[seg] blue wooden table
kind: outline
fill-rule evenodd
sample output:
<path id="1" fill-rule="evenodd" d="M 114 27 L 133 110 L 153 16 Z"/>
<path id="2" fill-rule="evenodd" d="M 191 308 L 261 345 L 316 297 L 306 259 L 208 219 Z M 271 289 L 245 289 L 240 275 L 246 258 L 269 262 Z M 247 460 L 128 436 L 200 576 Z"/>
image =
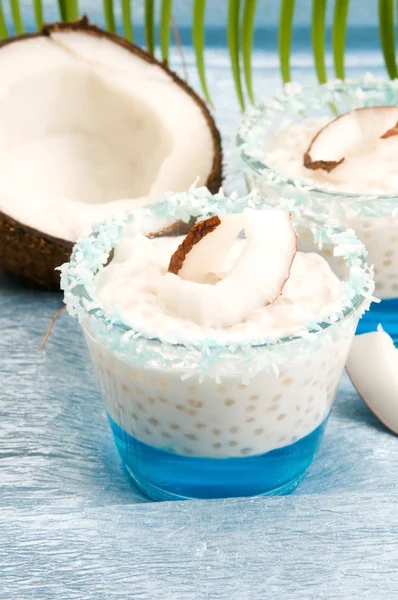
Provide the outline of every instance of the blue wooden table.
<path id="1" fill-rule="evenodd" d="M 266 600 L 270 599 L 303 600 L 393 600 L 398 597 L 398 440 L 375 421 L 344 374 L 322 449 L 303 482 L 293 496 L 263 499 L 165 503 L 152 503 L 137 490 L 122 469 L 110 433 L 83 339 L 76 323 L 64 314 L 56 323 L 44 355 L 40 351 L 40 343 L 52 314 L 61 306 L 61 295 L 30 291 L 14 279 L 4 274 L 0 275 L 0 600 L 86 599 L 105 600 L 132 598 L 146 600 Z M 226 49 L 216 48 L 210 51 L 208 79 L 216 101 L 216 118 L 223 133 L 227 156 L 239 116 L 234 99 Z M 255 57 L 257 95 L 271 94 L 281 86 L 276 57 L 258 53 Z M 301 81 L 313 79 L 311 59 L 298 57 Z M 348 56 L 351 75 L 363 74 L 364 69 L 354 52 Z M 196 85 L 192 53 L 187 51 L 191 82 Z M 229 178 L 226 186 L 242 185 L 241 180 Z M 373 69 L 378 71 L 382 60 L 372 57 Z"/>

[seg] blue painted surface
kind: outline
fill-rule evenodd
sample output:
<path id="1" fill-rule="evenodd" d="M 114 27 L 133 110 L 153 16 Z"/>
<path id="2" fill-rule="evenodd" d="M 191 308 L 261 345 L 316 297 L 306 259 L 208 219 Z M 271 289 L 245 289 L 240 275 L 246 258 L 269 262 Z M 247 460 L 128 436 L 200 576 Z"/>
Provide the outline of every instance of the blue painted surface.
<path id="1" fill-rule="evenodd" d="M 380 303 L 372 303 L 370 310 L 365 314 L 358 324 L 357 333 L 359 334 L 371 332 L 376 330 L 379 324 L 382 324 L 384 330 L 393 338 L 396 346 L 398 342 L 398 298 L 382 300 Z"/>
<path id="2" fill-rule="evenodd" d="M 56 324 L 44 355 L 40 353 L 40 343 L 51 315 L 61 306 L 61 295 L 31 291 L 7 275 L 0 277 L 0 600 L 78 600 L 83 599 L 208 600 L 392 600 L 398 597 L 398 439 L 386 431 L 371 415 L 344 374 L 321 449 L 300 486 L 292 496 L 246 500 L 152 503 L 135 487 L 120 464 L 79 326 L 64 314 Z M 239 118 L 226 52 L 221 46 L 208 52 L 208 78 L 217 109 L 216 117 L 223 134 L 226 155 L 230 156 L 231 141 Z M 270 95 L 281 87 L 276 54 L 254 53 L 256 96 Z M 347 55 L 348 75 L 362 75 L 365 70 L 383 72 L 380 50 L 371 48 L 360 55 L 353 51 Z M 312 58 L 306 51 L 293 57 L 294 76 L 302 81 L 313 80 Z M 186 50 L 191 84 L 197 85 L 191 49 Z M 240 178 L 228 177 L 227 188 L 243 185 Z"/>
<path id="3" fill-rule="evenodd" d="M 323 436 L 327 419 L 311 433 L 293 444 L 256 456 L 242 458 L 219 459 L 190 457 L 174 454 L 144 444 L 120 428 L 108 415 L 116 446 L 123 461 L 136 484 L 150 498 L 158 500 L 209 499 L 235 497 L 250 497 L 260 495 L 277 495 L 289 493 L 298 485 L 314 457 Z"/>

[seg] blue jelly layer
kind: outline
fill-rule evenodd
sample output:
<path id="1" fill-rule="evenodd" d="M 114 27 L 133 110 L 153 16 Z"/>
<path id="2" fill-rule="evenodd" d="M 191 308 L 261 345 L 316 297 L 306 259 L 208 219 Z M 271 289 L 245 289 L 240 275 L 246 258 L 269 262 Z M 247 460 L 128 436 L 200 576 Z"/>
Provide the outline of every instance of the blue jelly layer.
<path id="1" fill-rule="evenodd" d="M 201 499 L 269 495 L 287 493 L 296 487 L 310 464 L 319 445 L 325 428 L 327 419 L 316 429 L 305 437 L 290 445 L 258 455 L 239 458 L 226 458 L 222 459 L 190 457 L 171 453 L 142 443 L 124 431 L 108 416 L 117 448 L 131 476 L 144 493 L 155 500 L 184 499 L 192 498 Z"/>
<path id="2" fill-rule="evenodd" d="M 379 323 L 383 326 L 383 328 L 393 339 L 396 347 L 398 343 L 398 298 L 393 299 L 387 299 L 383 300 L 379 303 L 372 303 L 370 310 L 365 313 L 359 322 L 356 334 L 368 333 L 376 330 Z"/>

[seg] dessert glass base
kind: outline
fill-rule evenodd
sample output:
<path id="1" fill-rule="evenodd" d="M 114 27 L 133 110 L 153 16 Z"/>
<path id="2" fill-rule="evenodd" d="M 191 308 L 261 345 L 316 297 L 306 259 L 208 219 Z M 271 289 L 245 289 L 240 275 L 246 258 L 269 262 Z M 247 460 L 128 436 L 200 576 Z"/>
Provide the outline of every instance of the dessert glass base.
<path id="1" fill-rule="evenodd" d="M 194 342 L 182 327 L 165 340 L 157 331 L 147 333 L 130 328 L 118 312 L 106 313 L 96 297 L 95 277 L 104 268 L 126 225 L 139 225 L 142 232 L 167 231 L 167 218 L 187 222 L 194 216 L 202 219 L 210 214 L 241 213 L 248 204 L 267 210 L 261 197 L 252 194 L 227 205 L 223 196 L 211 196 L 207 190 L 197 189 L 107 222 L 76 246 L 70 262 L 62 268 L 62 283 L 69 312 L 78 316 L 94 366 L 117 448 L 132 478 L 144 493 L 156 500 L 218 498 L 280 494 L 292 491 L 300 481 L 313 459 L 322 437 L 358 321 L 373 292 L 373 281 L 365 259 L 364 248 L 352 233 L 311 220 L 300 228 L 314 233 L 314 241 L 322 240 L 338 250 L 345 269 L 338 300 L 325 308 L 321 320 L 316 317 L 286 337 L 257 336 L 241 342 L 217 335 L 216 330 Z M 295 230 L 301 230 L 292 213 Z"/>
<path id="2" fill-rule="evenodd" d="M 126 432 L 108 415 L 117 449 L 130 475 L 138 487 L 148 496 L 154 500 L 173 500 L 200 499 L 281 495 L 292 492 L 302 480 L 318 449 L 326 426 L 327 418 L 312 432 L 294 443 L 256 456 L 220 459 L 214 458 L 199 458 L 172 453 L 153 447 L 141 442 Z"/>

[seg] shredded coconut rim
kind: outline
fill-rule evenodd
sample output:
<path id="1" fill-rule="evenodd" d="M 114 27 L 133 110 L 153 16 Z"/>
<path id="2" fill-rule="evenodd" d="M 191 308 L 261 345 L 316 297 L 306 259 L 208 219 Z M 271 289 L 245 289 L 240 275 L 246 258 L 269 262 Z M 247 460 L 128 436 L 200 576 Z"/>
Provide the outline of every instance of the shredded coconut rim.
<path id="1" fill-rule="evenodd" d="M 330 223 L 326 226 L 313 219 L 307 220 L 306 225 L 311 231 L 317 244 L 332 243 L 335 248 L 335 254 L 343 257 L 349 271 L 349 279 L 342 284 L 341 304 L 330 308 L 330 313 L 322 322 L 312 321 L 294 335 L 277 339 L 264 339 L 242 344 L 222 342 L 209 337 L 193 345 L 181 332 L 177 339 L 164 341 L 154 332 L 142 333 L 132 329 L 124 323 L 120 314 L 105 312 L 96 298 L 94 279 L 96 274 L 103 269 L 125 226 L 133 223 L 138 229 L 147 217 L 158 223 L 165 219 L 189 221 L 193 216 L 203 220 L 215 214 L 238 213 L 248 206 L 267 211 L 262 198 L 255 191 L 244 197 L 231 196 L 225 197 L 222 191 L 214 196 L 204 187 L 192 188 L 187 192 L 166 195 L 161 202 L 111 219 L 98 225 L 88 237 L 81 238 L 75 246 L 70 261 L 61 267 L 61 286 L 64 291 L 64 300 L 69 313 L 76 316 L 84 328 L 101 343 L 115 352 L 120 353 L 135 363 L 156 365 L 168 368 L 184 363 L 187 377 L 206 372 L 218 377 L 221 363 L 223 372 L 236 373 L 237 367 L 243 374 L 243 380 L 251 377 L 265 367 L 277 368 L 277 364 L 311 355 L 324 340 L 326 334 L 332 339 L 340 339 L 352 325 L 353 320 L 367 309 L 371 301 L 374 287 L 371 267 L 367 266 L 365 247 L 356 237 L 352 230 L 342 231 L 337 224 Z M 288 201 L 281 199 L 280 207 L 291 212 Z"/>

